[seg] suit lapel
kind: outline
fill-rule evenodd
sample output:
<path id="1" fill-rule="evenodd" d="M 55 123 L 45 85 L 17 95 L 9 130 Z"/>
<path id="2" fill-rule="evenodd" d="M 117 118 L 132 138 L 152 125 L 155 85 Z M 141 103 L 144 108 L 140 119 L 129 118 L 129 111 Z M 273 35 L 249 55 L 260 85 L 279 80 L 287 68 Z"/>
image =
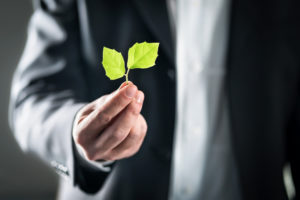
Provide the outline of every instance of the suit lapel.
<path id="1" fill-rule="evenodd" d="M 165 0 L 133 0 L 135 4 L 138 11 L 149 27 L 155 37 L 160 41 L 162 49 L 165 51 L 169 59 L 170 59 L 173 64 L 174 62 L 174 46 L 172 42 L 172 40 L 169 20 L 168 15 L 168 13 Z"/>

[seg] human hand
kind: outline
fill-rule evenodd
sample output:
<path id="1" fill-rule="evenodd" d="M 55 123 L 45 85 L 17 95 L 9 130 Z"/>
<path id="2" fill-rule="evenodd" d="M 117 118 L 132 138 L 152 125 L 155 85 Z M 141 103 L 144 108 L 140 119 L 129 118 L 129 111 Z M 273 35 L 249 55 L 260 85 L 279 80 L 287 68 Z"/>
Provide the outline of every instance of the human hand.
<path id="1" fill-rule="evenodd" d="M 135 154 L 140 148 L 146 134 L 147 128 L 147 124 L 144 118 L 140 113 L 144 99 L 144 95 L 142 91 L 139 91 L 133 83 L 129 82 L 127 86 L 126 82 L 122 84 L 119 89 L 110 94 L 105 95 L 86 105 L 77 113 L 74 123 L 73 132 L 73 138 L 77 146 L 81 147 L 87 160 L 93 161 L 100 160 L 117 160 L 129 157 Z"/>

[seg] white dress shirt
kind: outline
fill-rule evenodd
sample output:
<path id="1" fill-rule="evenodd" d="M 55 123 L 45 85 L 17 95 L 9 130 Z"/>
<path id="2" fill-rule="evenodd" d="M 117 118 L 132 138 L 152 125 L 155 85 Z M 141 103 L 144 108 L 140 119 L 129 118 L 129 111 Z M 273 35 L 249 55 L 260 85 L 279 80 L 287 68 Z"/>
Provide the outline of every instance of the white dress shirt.
<path id="1" fill-rule="evenodd" d="M 169 0 L 168 4 L 169 12 L 176 12 L 177 15 L 171 14 L 171 20 L 175 21 L 177 34 L 176 42 L 177 44 L 176 54 L 177 74 L 177 102 L 176 125 L 172 171 L 170 199 L 175 200 L 240 200 L 240 191 L 235 163 L 231 146 L 229 119 L 227 104 L 225 81 L 225 64 L 228 30 L 229 25 L 228 21 L 230 4 L 229 0 L 177 0 L 176 9 L 174 9 L 174 4 Z"/>

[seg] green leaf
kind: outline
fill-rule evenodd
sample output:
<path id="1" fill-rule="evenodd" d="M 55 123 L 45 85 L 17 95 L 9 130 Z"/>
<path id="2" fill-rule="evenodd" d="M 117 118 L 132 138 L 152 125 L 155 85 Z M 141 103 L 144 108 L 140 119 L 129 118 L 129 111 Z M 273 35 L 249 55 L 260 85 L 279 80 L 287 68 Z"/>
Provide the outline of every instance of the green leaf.
<path id="1" fill-rule="evenodd" d="M 102 64 L 105 70 L 106 74 L 106 76 L 113 80 L 123 77 L 125 73 L 125 66 L 123 57 L 121 53 L 116 51 L 116 50 L 105 47 L 103 49 L 103 57 Z"/>
<path id="2" fill-rule="evenodd" d="M 150 43 L 145 42 L 141 43 L 136 43 L 129 49 L 128 54 L 128 59 L 127 66 L 129 69 L 142 68 L 148 68 L 154 66 L 155 64 L 156 59 L 158 55 L 158 51 L 159 43 Z"/>

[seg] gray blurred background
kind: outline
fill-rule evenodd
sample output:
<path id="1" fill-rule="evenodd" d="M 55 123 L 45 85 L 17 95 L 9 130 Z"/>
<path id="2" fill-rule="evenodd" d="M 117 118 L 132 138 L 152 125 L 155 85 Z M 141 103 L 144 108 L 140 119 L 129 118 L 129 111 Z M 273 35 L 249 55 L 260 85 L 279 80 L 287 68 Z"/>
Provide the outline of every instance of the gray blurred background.
<path id="1" fill-rule="evenodd" d="M 1 160 L 0 165 L 0 199 L 11 200 L 25 199 L 36 200 L 40 199 L 42 200 L 55 199 L 57 184 L 57 177 L 55 173 L 33 156 L 23 154 L 20 150 L 13 137 L 8 126 L 8 107 L 11 79 L 25 44 L 27 32 L 27 25 L 32 12 L 32 3 L 28 0 L 1 0 L 0 3 L 0 83 L 0 129 L 1 136 L 0 143 L 0 156 Z"/>

